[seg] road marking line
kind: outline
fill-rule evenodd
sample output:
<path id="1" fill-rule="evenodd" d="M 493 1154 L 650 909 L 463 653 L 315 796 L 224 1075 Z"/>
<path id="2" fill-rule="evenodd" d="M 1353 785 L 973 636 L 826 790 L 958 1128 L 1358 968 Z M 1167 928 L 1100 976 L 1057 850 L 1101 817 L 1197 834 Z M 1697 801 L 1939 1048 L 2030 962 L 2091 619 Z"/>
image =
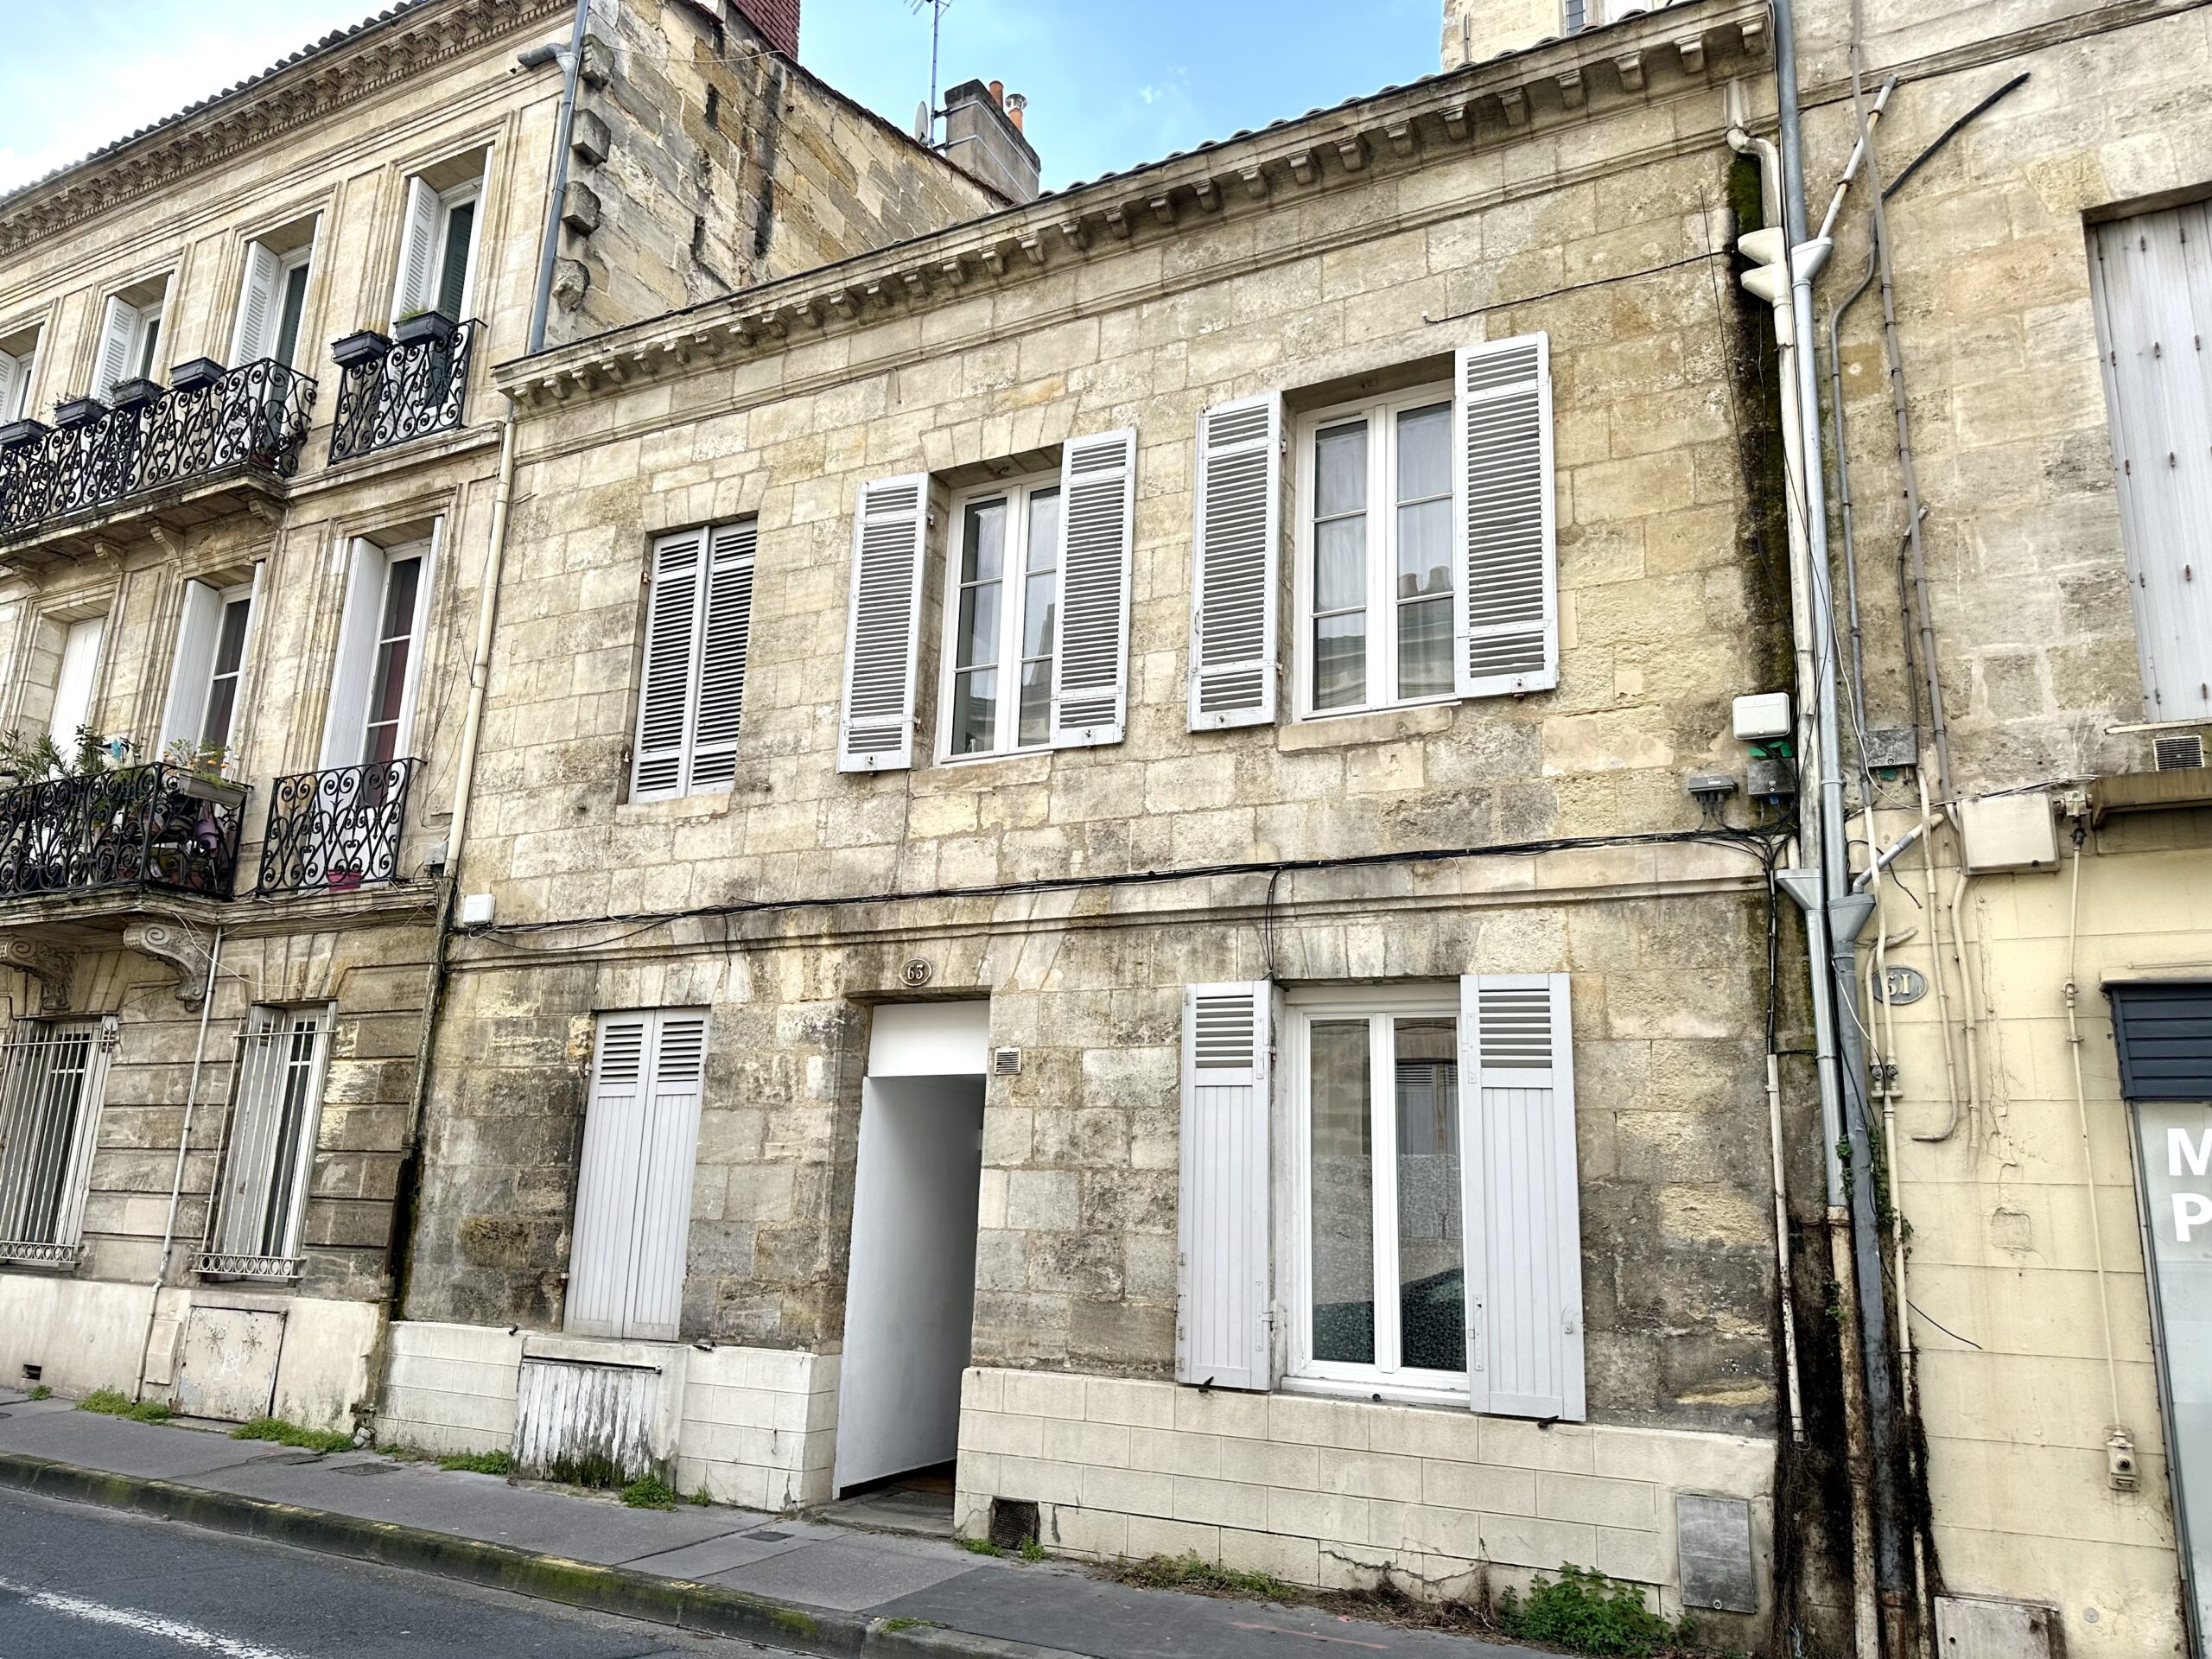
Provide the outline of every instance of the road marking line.
<path id="1" fill-rule="evenodd" d="M 178 1644 L 222 1656 L 222 1659 L 297 1659 L 296 1656 L 266 1648 L 186 1623 L 128 1608 L 115 1607 L 56 1592 L 43 1591 L 0 1579 L 0 1592 L 20 1597 L 26 1604 L 89 1622 L 126 1629 L 143 1634 L 162 1637 Z"/>
<path id="2" fill-rule="evenodd" d="M 1363 1648 L 1382 1652 L 1391 1651 L 1388 1645 L 1296 1629 L 1243 1621 L 1232 1621 L 1232 1627 L 1247 1630 L 1300 1637 L 1316 1641 Z"/>

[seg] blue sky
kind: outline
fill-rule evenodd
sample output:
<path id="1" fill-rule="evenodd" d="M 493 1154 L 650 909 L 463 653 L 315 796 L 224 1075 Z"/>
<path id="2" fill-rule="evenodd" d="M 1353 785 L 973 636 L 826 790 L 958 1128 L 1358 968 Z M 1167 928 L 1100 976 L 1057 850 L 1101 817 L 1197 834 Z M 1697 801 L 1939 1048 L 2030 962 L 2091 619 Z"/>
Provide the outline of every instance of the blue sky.
<path id="1" fill-rule="evenodd" d="M 951 0 L 944 13 L 941 84 L 997 78 L 1030 98 L 1029 135 L 1043 157 L 1048 188 L 1130 167 L 1231 132 L 1427 74 L 1436 68 L 1443 0 Z M 379 9 L 378 0 L 0 0 L 10 18 L 10 50 L 0 57 L 0 189 L 11 188 L 240 79 L 334 29 L 352 25 Z M 804 0 L 801 61 L 836 86 L 906 128 L 929 87 L 929 17 L 906 0 Z"/>

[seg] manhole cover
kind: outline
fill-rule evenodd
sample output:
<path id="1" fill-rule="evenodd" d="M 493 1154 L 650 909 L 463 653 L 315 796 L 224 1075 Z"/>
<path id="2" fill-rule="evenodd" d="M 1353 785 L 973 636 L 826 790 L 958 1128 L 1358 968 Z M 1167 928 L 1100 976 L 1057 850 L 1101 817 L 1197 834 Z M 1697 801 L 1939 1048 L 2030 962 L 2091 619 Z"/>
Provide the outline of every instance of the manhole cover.
<path id="1" fill-rule="evenodd" d="M 760 1529 L 743 1535 L 749 1538 L 760 1541 L 775 1541 L 786 1540 L 791 1535 L 788 1532 L 770 1529 Z"/>
<path id="2" fill-rule="evenodd" d="M 335 1466 L 334 1472 L 353 1476 L 376 1476 L 397 1472 L 397 1465 L 380 1462 L 365 1462 Z"/>

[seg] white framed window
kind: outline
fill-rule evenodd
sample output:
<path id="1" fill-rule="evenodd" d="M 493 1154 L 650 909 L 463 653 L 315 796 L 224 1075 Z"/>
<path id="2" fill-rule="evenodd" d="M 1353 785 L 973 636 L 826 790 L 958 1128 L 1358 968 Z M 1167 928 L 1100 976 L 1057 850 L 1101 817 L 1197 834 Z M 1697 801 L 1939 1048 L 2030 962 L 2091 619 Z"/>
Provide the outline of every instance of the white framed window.
<path id="1" fill-rule="evenodd" d="M 32 399 L 41 330 L 35 327 L 18 332 L 0 341 L 0 426 L 27 417 L 34 408 Z"/>
<path id="2" fill-rule="evenodd" d="M 729 524 L 702 527 L 661 537 L 653 545 L 647 573 L 648 597 L 630 794 L 637 801 L 727 789 L 734 779 L 743 705 L 758 524 L 749 518 Z"/>
<path id="3" fill-rule="evenodd" d="M 1458 987 L 1444 986 L 1290 995 L 1287 1007 L 1287 1054 L 1294 1127 L 1292 1189 L 1300 1216 L 1295 1281 L 1304 1288 L 1292 1318 L 1291 1375 L 1415 1393 L 1463 1395 L 1469 1390 Z"/>
<path id="4" fill-rule="evenodd" d="M 206 582 L 188 581 L 184 585 L 168 697 L 162 730 L 161 753 L 165 758 L 173 744 L 190 743 L 200 757 L 227 756 L 232 747 L 254 608 L 255 589 L 251 582 L 219 588 Z"/>
<path id="5" fill-rule="evenodd" d="M 1457 694 L 1453 663 L 1453 493 L 1451 476 L 1452 400 L 1447 385 L 1307 416 L 1299 426 L 1298 709 L 1307 716 L 1447 699 Z"/>
<path id="6" fill-rule="evenodd" d="M 1585 1414 L 1580 1221 L 1568 976 L 1466 975 L 1453 982 L 1281 989 L 1264 981 L 1185 987 L 1179 1238 L 1178 1381 L 1262 1392 L 1273 1388 L 1463 1404 L 1484 1413 L 1580 1421 Z"/>
<path id="7" fill-rule="evenodd" d="M 289 368 L 296 364 L 313 254 L 312 242 L 280 251 L 264 240 L 247 244 L 232 355 L 233 367 L 268 359 Z"/>
<path id="8" fill-rule="evenodd" d="M 416 314 L 435 310 L 456 321 L 466 319 L 473 287 L 482 188 L 481 172 L 442 188 L 422 175 L 409 178 L 391 317 L 395 322 Z"/>
<path id="9" fill-rule="evenodd" d="M 86 1179 L 94 1147 L 107 1059 L 101 1020 L 21 1020 L 9 1029 L 0 1065 L 0 1261 L 67 1267 L 78 1257 Z"/>
<path id="10" fill-rule="evenodd" d="M 951 506 L 940 700 L 939 760 L 1051 747 L 1057 603 L 1062 547 L 1061 479 L 1053 474 L 955 496 Z"/>
<path id="11" fill-rule="evenodd" d="M 111 396 L 117 387 L 133 378 L 154 378 L 162 360 L 160 351 L 166 302 L 166 280 L 148 289 L 109 296 L 105 303 L 91 395 L 102 399 Z"/>
<path id="12" fill-rule="evenodd" d="M 414 713 L 440 533 L 435 528 L 429 537 L 385 546 L 362 537 L 353 541 L 321 763 L 324 769 L 364 765 L 382 765 L 412 755 Z"/>
<path id="13" fill-rule="evenodd" d="M 702 1008 L 607 1013 L 599 1016 L 577 1185 L 563 1325 L 570 1334 L 673 1342 L 679 1332 L 707 1046 L 708 1014 Z"/>
<path id="14" fill-rule="evenodd" d="M 210 1275 L 289 1279 L 298 1274 L 305 1201 L 308 1191 L 330 1046 L 334 1008 L 325 1004 L 297 1007 L 257 1006 L 249 1012 L 236 1069 L 236 1090 L 214 1200 L 214 1212 L 199 1269 Z"/>

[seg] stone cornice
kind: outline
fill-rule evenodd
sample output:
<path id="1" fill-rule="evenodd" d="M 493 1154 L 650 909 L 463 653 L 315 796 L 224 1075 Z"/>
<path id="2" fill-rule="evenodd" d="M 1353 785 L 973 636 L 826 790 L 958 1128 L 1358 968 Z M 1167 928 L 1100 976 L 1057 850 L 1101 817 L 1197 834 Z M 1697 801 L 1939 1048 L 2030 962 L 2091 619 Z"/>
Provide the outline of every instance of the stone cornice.
<path id="1" fill-rule="evenodd" d="M 1416 169 L 1427 156 L 1552 135 L 1688 86 L 1713 84 L 1769 60 L 1765 0 L 1694 0 L 1691 3 L 1446 73 L 1043 197 L 1034 202 L 497 367 L 495 383 L 529 407 L 558 405 L 707 362 L 735 364 L 896 315 L 912 315 L 1176 234 L 1179 228 L 1341 189 L 1351 175 L 1385 176 Z"/>
<path id="2" fill-rule="evenodd" d="M 568 0 L 416 0 L 347 32 L 331 36 L 239 86 L 143 130 L 58 173 L 0 199 L 0 256 L 14 254 L 111 208 L 174 187 L 180 179 L 224 162 L 499 38 L 569 11 Z"/>

